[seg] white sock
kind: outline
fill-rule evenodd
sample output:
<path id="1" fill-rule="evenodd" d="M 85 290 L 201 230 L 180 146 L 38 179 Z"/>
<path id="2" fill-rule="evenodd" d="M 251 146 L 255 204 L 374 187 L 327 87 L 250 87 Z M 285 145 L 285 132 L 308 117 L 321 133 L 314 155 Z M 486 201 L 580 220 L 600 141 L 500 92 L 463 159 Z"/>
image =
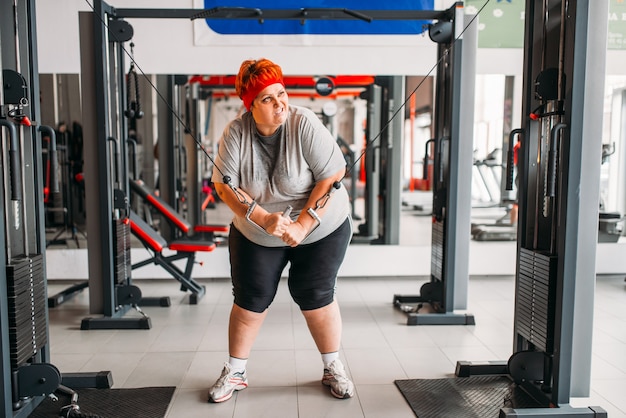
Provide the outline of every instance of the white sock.
<path id="1" fill-rule="evenodd" d="M 325 368 L 328 368 L 331 363 L 335 360 L 339 358 L 339 353 L 337 352 L 332 352 L 330 353 L 323 353 L 321 354 L 323 363 Z"/>
<path id="2" fill-rule="evenodd" d="M 233 372 L 241 372 L 245 371 L 248 359 L 242 359 L 230 356 L 229 359 L 229 363 Z"/>

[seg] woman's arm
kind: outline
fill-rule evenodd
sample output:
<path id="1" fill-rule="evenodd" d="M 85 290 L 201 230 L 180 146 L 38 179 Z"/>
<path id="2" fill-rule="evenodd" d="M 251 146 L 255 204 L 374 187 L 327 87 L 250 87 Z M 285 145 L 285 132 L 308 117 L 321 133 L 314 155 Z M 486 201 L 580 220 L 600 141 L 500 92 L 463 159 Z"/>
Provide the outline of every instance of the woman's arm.
<path id="1" fill-rule="evenodd" d="M 272 213 L 268 212 L 259 205 L 255 205 L 254 209 L 249 215 L 249 219 L 263 229 L 269 234 L 280 238 L 284 233 L 289 225 L 294 222 L 288 217 L 283 217 L 281 212 L 276 212 Z M 214 183 L 215 188 L 220 198 L 233 212 L 237 216 L 246 218 L 250 209 L 253 200 L 246 192 L 237 187 L 237 191 L 248 203 L 242 203 L 231 187 L 223 183 Z"/>

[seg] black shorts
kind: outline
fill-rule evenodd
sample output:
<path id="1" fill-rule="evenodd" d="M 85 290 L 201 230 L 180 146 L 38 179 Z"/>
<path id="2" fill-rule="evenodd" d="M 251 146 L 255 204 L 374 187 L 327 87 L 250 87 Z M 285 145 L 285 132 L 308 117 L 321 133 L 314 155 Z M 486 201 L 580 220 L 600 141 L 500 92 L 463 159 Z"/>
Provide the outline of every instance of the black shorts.
<path id="1" fill-rule="evenodd" d="M 274 300 L 282 273 L 286 265 L 290 261 L 288 284 L 291 296 L 302 310 L 312 310 L 326 306 L 334 300 L 337 273 L 344 257 L 351 238 L 350 218 L 347 218 L 345 222 L 331 234 L 321 240 L 313 243 L 295 247 L 267 247 L 258 245 L 250 241 L 231 225 L 228 243 L 229 247 L 234 299 L 234 303 L 244 309 L 260 313 L 265 311 Z"/>

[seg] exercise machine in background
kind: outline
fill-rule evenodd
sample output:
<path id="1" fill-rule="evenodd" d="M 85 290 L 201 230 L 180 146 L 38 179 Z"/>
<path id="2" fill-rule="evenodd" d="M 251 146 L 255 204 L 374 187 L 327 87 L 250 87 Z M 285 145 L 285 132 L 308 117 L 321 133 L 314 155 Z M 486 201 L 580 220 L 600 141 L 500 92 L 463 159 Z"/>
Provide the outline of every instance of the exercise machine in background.
<path id="1" fill-rule="evenodd" d="M 502 194 L 500 190 L 505 183 L 505 179 L 502 175 L 504 164 L 499 148 L 497 155 L 493 152 L 484 160 L 474 162 L 475 171 L 480 175 L 472 177 L 482 179 L 488 196 L 487 205 L 483 207 L 474 205 L 473 212 L 495 211 L 496 219 L 491 222 L 472 222 L 471 229 L 472 239 L 479 241 L 515 241 L 517 237 L 517 221 L 511 217 L 511 211 L 517 203 L 515 198 L 511 198 L 511 194 L 516 195 L 517 191 L 513 184 Z M 514 144 L 519 137 L 520 130 L 512 130 L 509 135 L 508 144 Z M 510 169 L 515 171 L 516 167 Z"/>
<path id="2" fill-rule="evenodd" d="M 587 219 L 597 219 L 599 190 L 605 51 L 608 4 L 589 1 L 536 0 L 526 2 L 525 29 L 523 112 L 519 161 L 519 217 L 515 293 L 513 355 L 505 362 L 474 363 L 458 361 L 456 375 L 462 377 L 491 374 L 507 374 L 515 384 L 499 417 L 607 417 L 606 411 L 599 407 L 573 408 L 570 404 L 570 396 L 589 397 L 590 381 L 597 225 Z M 508 153 L 507 186 L 513 184 L 512 152 Z M 533 399 L 533 403 L 517 404 L 516 390 Z"/>
<path id="3" fill-rule="evenodd" d="M 434 166 L 432 186 L 433 199 L 432 218 L 431 268 L 430 281 L 422 285 L 419 295 L 394 295 L 393 305 L 407 314 L 407 325 L 474 325 L 474 315 L 459 311 L 467 309 L 467 289 L 469 277 L 469 251 L 472 161 L 465 156 L 472 154 L 473 140 L 473 114 L 475 63 L 477 40 L 476 24 L 466 25 L 470 20 L 470 16 L 465 17 L 461 2 L 457 3 L 449 9 L 444 18 L 431 25 L 429 32 L 431 37 L 438 45 L 438 60 L 434 108 L 435 125 L 434 138 Z"/>
<path id="4" fill-rule="evenodd" d="M 117 14 L 119 10 L 100 0 L 95 0 L 92 12 L 79 12 L 79 25 L 81 37 L 82 94 L 96 100 L 83 100 L 83 121 L 85 136 L 91 139 L 84 144 L 88 214 L 89 300 L 90 313 L 102 316 L 83 318 L 81 325 L 82 330 L 103 329 L 150 329 L 151 320 L 139 306 L 170 306 L 166 298 L 143 298 L 140 288 L 133 283 L 132 270 L 148 263 L 155 263 L 166 269 L 181 285 L 181 290 L 190 291 L 192 304 L 204 295 L 204 288 L 191 279 L 195 251 L 212 251 L 215 247 L 214 241 L 192 242 L 174 241 L 181 233 L 173 228 L 164 236 L 155 232 L 133 213 L 131 206 L 130 171 L 136 176 L 137 164 L 131 156 L 136 154 L 130 124 L 141 115 L 136 74 L 129 78 L 123 71 L 127 56 L 131 58 L 131 71 L 133 67 L 132 49 L 133 27 Z M 158 106 L 159 120 L 168 120 L 163 137 L 172 141 L 161 141 L 182 151 L 185 147 L 181 135 L 189 135 L 191 128 L 182 125 L 183 120 L 171 110 L 174 99 L 179 98 L 187 77 L 169 77 L 157 81 L 157 86 L 164 80 L 167 85 L 159 91 L 168 102 Z M 130 255 L 131 233 L 135 234 L 153 254 L 149 260 L 132 264 Z M 159 152 L 161 169 L 170 170 L 181 167 L 188 158 L 174 152 Z M 170 182 L 172 178 L 185 182 L 185 178 L 169 176 L 170 171 L 161 174 L 160 189 L 165 198 L 177 196 Z M 172 263 L 179 259 L 187 259 L 186 271 L 181 271 Z M 190 197 L 190 184 L 185 185 L 186 205 L 193 206 Z M 166 248 L 177 253 L 170 257 L 161 253 Z M 175 209 L 182 199 L 173 202 Z M 196 177 L 185 170 L 187 176 Z"/>

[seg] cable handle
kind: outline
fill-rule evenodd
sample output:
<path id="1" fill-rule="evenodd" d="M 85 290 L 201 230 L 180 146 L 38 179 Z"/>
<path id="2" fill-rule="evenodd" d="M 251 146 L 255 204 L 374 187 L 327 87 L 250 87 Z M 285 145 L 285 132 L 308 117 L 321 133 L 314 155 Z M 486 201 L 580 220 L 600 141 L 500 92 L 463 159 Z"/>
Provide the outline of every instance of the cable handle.
<path id="1" fill-rule="evenodd" d="M 557 170 L 558 154 L 557 146 L 558 142 L 558 132 L 568 127 L 565 123 L 558 123 L 551 129 L 550 140 L 550 148 L 548 153 L 547 192 L 547 197 L 554 197 L 556 194 Z"/>
<path id="2" fill-rule="evenodd" d="M 133 180 L 137 180 L 139 178 L 138 173 L 138 163 L 137 146 L 137 142 L 134 138 L 130 137 L 127 140 L 127 142 L 130 146 L 130 148 L 132 156 L 132 164 L 133 164 L 132 168 Z"/>
<path id="3" fill-rule="evenodd" d="M 23 199 L 21 184 L 22 184 L 19 153 L 19 146 L 17 134 L 17 130 L 15 124 L 5 119 L 0 119 L 0 126 L 4 126 L 9 131 L 9 168 L 11 180 L 10 182 L 11 192 L 11 201 L 21 202 Z"/>
<path id="4" fill-rule="evenodd" d="M 59 164 L 58 159 L 57 148 L 56 133 L 52 127 L 44 125 L 39 125 L 37 128 L 38 131 L 43 133 L 50 137 L 50 145 L 48 153 L 48 158 L 50 162 L 50 169 L 51 193 L 57 193 L 60 191 L 59 187 L 58 168 Z"/>
<path id="5" fill-rule="evenodd" d="M 436 140 L 434 138 L 428 139 L 425 144 L 425 149 L 423 161 L 423 174 L 422 178 L 425 180 L 429 179 L 428 178 L 429 155 L 429 151 L 431 143 L 432 143 Z"/>
<path id="6" fill-rule="evenodd" d="M 115 158 L 114 159 L 115 176 L 114 181 L 115 183 L 119 183 L 121 178 L 122 178 L 121 171 L 119 167 L 121 165 L 120 162 L 120 153 L 119 149 L 120 147 L 118 144 L 118 140 L 114 137 L 111 136 L 107 138 L 108 142 L 112 143 L 114 148 L 113 153 Z"/>
<path id="7" fill-rule="evenodd" d="M 506 175 L 506 183 L 505 190 L 509 191 L 513 190 L 514 177 L 515 161 L 514 159 L 515 155 L 514 137 L 517 135 L 518 137 L 518 141 L 520 141 L 520 137 L 523 138 L 525 133 L 523 129 L 520 128 L 512 130 L 509 134 L 509 147 L 507 152 Z"/>
<path id="8" fill-rule="evenodd" d="M 439 142 L 439 146 L 437 155 L 438 161 L 438 169 L 439 167 L 438 173 L 439 183 L 443 183 L 444 181 L 444 175 L 443 164 L 444 160 L 443 145 L 444 141 L 450 141 L 450 137 L 442 137 Z"/>

